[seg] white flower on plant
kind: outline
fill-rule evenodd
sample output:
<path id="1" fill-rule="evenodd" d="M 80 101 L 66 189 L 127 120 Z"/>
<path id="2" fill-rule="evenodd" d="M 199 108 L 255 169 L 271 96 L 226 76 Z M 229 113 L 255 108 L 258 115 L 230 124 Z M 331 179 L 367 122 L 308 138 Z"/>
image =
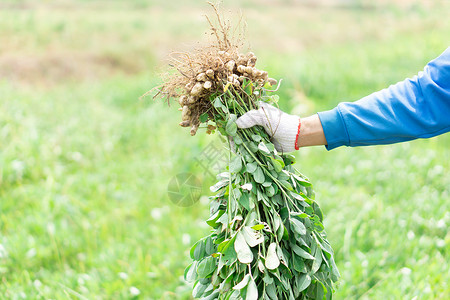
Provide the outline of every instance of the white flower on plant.
<path id="1" fill-rule="evenodd" d="M 123 281 L 124 280 L 128 279 L 128 274 L 124 272 L 120 272 L 118 273 L 119 279 L 120 277 Z"/>
<path id="2" fill-rule="evenodd" d="M 251 183 L 247 183 L 241 186 L 241 188 L 245 190 L 251 191 L 253 186 L 252 185 Z"/>
<path id="3" fill-rule="evenodd" d="M 140 294 L 140 290 L 137 288 L 133 286 L 131 287 L 130 287 L 129 291 L 131 295 L 131 296 L 135 297 L 133 296 L 138 296 Z"/>
<path id="4" fill-rule="evenodd" d="M 151 214 L 152 218 L 156 220 L 160 220 L 162 216 L 162 210 L 159 208 L 155 208 L 151 210 Z"/>

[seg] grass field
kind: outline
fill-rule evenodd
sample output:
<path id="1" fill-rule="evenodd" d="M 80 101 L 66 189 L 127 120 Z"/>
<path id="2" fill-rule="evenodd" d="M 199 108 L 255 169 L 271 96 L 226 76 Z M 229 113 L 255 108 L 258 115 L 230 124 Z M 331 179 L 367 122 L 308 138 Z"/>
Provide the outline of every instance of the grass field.
<path id="1" fill-rule="evenodd" d="M 190 299 L 190 288 L 182 279 L 184 268 L 189 262 L 188 251 L 192 243 L 207 233 L 208 204 L 203 197 L 197 205 L 185 208 L 171 204 L 167 194 L 167 186 L 171 178 L 180 172 L 193 172 L 203 181 L 204 195 L 209 195 L 208 186 L 215 181 L 194 162 L 208 145 L 218 137 L 199 134 L 194 138 L 178 125 L 179 114 L 175 107 L 138 98 L 158 82 L 158 75 L 170 50 L 186 50 L 205 40 L 206 24 L 202 15 L 209 10 L 203 1 L 1 1 L 0 11 L 0 299 Z M 297 152 L 297 168 L 311 179 L 326 219 L 325 224 L 342 277 L 335 299 L 447 299 L 450 294 L 450 149 L 450 134 L 435 138 L 382 147 L 341 148 L 328 152 L 322 147 L 303 149 Z M 352 101 L 413 75 L 450 45 L 449 5 L 445 2 L 422 3 L 388 2 L 374 6 L 364 1 L 347 1 L 345 6 L 303 5 L 296 1 L 246 1 L 225 1 L 226 7 L 235 12 L 240 8 L 247 22 L 249 45 L 260 58 L 259 65 L 274 77 L 284 79 L 280 93 L 283 109 L 303 116 L 332 108 L 340 101 Z"/>

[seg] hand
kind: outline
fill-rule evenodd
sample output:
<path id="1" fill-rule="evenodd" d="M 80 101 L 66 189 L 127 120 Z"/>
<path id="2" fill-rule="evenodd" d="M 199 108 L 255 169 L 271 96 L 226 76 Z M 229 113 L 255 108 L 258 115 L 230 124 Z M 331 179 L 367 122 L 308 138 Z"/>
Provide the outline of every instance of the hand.
<path id="1" fill-rule="evenodd" d="M 252 110 L 246 113 L 237 119 L 236 123 L 239 128 L 248 128 L 257 125 L 262 126 L 271 138 L 271 140 L 278 152 L 288 153 L 299 149 L 297 141 L 300 131 L 301 124 L 300 117 L 288 114 L 271 105 L 260 101 L 258 110 Z"/>

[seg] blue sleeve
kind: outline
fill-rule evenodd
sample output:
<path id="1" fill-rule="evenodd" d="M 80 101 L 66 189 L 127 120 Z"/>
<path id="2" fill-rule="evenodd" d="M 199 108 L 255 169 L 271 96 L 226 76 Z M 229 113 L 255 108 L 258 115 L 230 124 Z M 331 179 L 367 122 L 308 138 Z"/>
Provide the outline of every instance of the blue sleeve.
<path id="1" fill-rule="evenodd" d="M 423 71 L 413 78 L 405 80 L 378 92 L 374 93 L 355 102 L 347 102 L 341 103 L 332 110 L 318 113 L 328 145 L 326 146 L 328 150 L 341 146 L 360 146 L 396 143 L 421 138 L 429 138 L 450 131 L 450 47 L 443 54 L 427 64 Z"/>

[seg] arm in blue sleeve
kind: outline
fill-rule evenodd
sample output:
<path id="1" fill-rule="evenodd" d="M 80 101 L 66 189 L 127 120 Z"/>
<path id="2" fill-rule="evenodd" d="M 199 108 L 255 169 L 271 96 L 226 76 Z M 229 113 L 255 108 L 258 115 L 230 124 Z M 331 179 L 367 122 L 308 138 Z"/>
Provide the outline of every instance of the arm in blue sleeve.
<path id="1" fill-rule="evenodd" d="M 358 146 L 388 144 L 412 140 L 419 138 L 429 138 L 450 131 L 450 47 L 442 55 L 427 64 L 423 71 L 413 78 L 405 80 L 378 92 L 374 93 L 355 102 L 347 102 L 341 103 L 332 110 L 318 113 L 328 145 L 326 146 L 328 150 L 341 146 Z"/>

